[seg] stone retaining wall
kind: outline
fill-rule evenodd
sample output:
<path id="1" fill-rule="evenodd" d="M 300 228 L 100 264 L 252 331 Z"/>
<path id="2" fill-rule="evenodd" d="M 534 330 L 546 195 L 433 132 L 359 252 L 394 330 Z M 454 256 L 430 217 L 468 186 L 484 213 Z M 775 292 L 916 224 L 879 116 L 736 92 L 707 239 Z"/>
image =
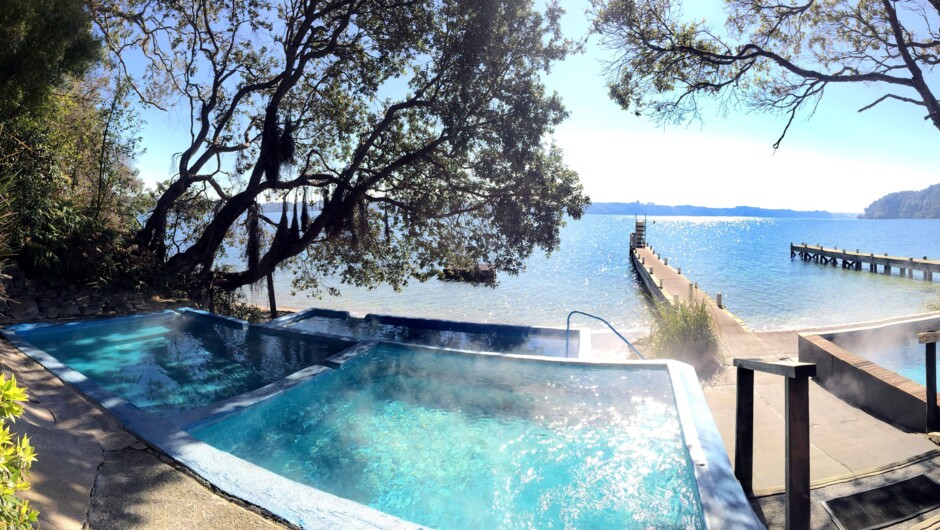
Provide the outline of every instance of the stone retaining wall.
<path id="1" fill-rule="evenodd" d="M 9 300 L 0 303 L 0 326 L 17 323 L 97 316 L 111 316 L 170 309 L 192 305 L 188 300 L 166 300 L 139 292 L 123 291 L 95 285 L 67 285 L 63 283 L 44 284 L 30 280 L 14 266 L 5 271 L 5 277 L 0 280 Z"/>

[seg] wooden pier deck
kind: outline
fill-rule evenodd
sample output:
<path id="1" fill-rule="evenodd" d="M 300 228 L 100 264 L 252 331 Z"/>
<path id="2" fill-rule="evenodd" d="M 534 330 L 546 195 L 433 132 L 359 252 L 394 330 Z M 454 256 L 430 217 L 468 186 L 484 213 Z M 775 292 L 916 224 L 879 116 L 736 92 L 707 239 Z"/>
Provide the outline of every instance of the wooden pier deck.
<path id="1" fill-rule="evenodd" d="M 879 266 L 884 274 L 891 275 L 893 267 L 897 269 L 900 277 L 914 278 L 914 271 L 919 271 L 923 280 L 932 282 L 934 273 L 940 272 L 940 260 L 930 260 L 925 255 L 922 259 L 912 257 L 890 256 L 886 254 L 878 254 L 834 248 L 826 248 L 821 245 L 794 244 L 790 243 L 791 258 L 798 257 L 805 261 L 812 261 L 825 265 L 837 266 L 841 263 L 842 268 L 861 271 L 866 264 L 870 273 L 877 273 Z"/>
<path id="2" fill-rule="evenodd" d="M 810 427 L 810 478 L 812 482 L 812 528 L 835 528 L 831 518 L 818 501 L 826 487 L 848 477 L 869 471 L 875 479 L 881 475 L 870 470 L 888 468 L 920 457 L 937 448 L 926 437 L 902 431 L 841 400 L 814 381 L 809 380 L 809 396 L 812 421 Z M 718 305 L 717 292 L 710 296 L 682 271 L 678 263 L 655 252 L 643 237 L 644 246 L 631 250 L 631 260 L 641 281 L 657 303 L 678 303 L 705 299 L 714 315 L 718 331 L 720 348 L 727 364 L 734 358 L 763 359 L 769 361 L 798 360 L 797 331 L 753 332 L 722 304 Z M 784 418 L 787 412 L 785 387 L 778 376 L 761 373 L 754 378 L 754 430 L 761 434 L 754 439 L 752 488 L 761 495 L 782 491 L 786 480 L 785 453 L 786 440 Z M 702 383 L 705 396 L 731 461 L 735 461 L 737 371 L 729 366 L 714 379 Z M 757 498 L 769 528 L 782 528 L 784 523 L 783 495 Z M 937 516 L 934 510 L 922 517 Z"/>

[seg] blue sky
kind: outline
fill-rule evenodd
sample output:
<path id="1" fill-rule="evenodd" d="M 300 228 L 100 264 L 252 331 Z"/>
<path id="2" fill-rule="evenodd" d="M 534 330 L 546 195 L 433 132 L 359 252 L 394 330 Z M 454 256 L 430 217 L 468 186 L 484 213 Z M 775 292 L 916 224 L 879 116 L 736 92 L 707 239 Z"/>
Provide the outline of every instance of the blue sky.
<path id="1" fill-rule="evenodd" d="M 746 205 L 773 208 L 859 212 L 873 200 L 894 191 L 924 188 L 940 181 L 940 132 L 923 120 L 922 112 L 910 105 L 887 102 L 861 114 L 855 111 L 880 96 L 877 87 L 851 86 L 829 87 L 814 117 L 798 116 L 778 152 L 771 148 L 786 122 L 784 117 L 738 111 L 705 113 L 702 121 L 682 126 L 658 127 L 648 119 L 622 110 L 608 98 L 602 63 L 610 54 L 600 48 L 596 38 L 591 38 L 585 54 L 570 57 L 546 78 L 548 89 L 558 91 L 570 112 L 570 118 L 558 128 L 553 139 L 564 150 L 567 163 L 578 172 L 593 202 L 647 202 L 724 207 Z M 146 113 L 143 137 L 147 152 L 137 160 L 141 176 L 149 186 L 174 174 L 172 155 L 186 145 L 186 114 L 171 111 L 167 114 Z M 571 37 L 583 36 L 589 24 L 584 12 L 588 2 L 565 0 L 564 32 Z M 720 0 L 699 0 L 685 3 L 686 16 L 707 19 L 716 27 L 723 21 Z"/>

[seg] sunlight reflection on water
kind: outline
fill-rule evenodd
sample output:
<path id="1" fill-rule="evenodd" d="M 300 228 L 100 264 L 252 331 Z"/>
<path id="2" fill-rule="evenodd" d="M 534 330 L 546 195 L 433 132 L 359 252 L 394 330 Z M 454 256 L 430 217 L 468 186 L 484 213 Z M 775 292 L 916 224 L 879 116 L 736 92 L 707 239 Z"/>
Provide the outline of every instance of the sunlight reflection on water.
<path id="1" fill-rule="evenodd" d="M 727 307 L 753 329 L 782 329 L 859 322 L 922 312 L 926 302 L 940 296 L 940 285 L 824 266 L 789 258 L 789 244 L 804 242 L 895 255 L 940 257 L 940 220 L 849 220 L 650 217 L 647 236 L 653 247 L 708 293 L 722 292 Z M 634 226 L 634 216 L 588 215 L 578 221 L 570 221 L 561 234 L 561 248 L 549 258 L 539 254 L 530 259 L 527 270 L 518 276 L 499 275 L 500 285 L 495 289 L 434 280 L 421 284 L 414 282 L 398 294 L 386 286 L 371 290 L 341 286 L 342 297 L 317 300 L 302 295 L 292 296 L 286 273 L 276 277 L 279 304 L 289 308 L 321 307 L 346 310 L 359 315 L 375 313 L 458 320 L 564 327 L 567 312 L 576 309 L 596 314 L 612 322 L 620 330 L 634 335 L 648 332 L 651 313 L 628 261 L 628 237 Z M 600 329 L 604 325 L 576 316 L 573 325 Z M 251 296 L 254 304 L 267 305 L 263 289 Z"/>

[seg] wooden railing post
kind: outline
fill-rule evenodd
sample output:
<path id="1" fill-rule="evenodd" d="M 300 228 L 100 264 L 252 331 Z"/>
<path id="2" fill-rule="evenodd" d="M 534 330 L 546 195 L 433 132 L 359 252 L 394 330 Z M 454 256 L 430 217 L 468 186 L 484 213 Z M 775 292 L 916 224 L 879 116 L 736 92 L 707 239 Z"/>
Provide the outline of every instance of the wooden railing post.
<path id="1" fill-rule="evenodd" d="M 754 359 L 734 359 L 733 363 L 737 370 L 737 392 L 735 450 L 735 474 L 747 494 L 753 494 L 753 480 L 754 370 L 784 376 L 786 380 L 785 416 L 786 450 L 785 460 L 786 488 L 785 515 L 787 529 L 800 529 L 809 528 L 810 518 L 810 465 L 809 378 L 816 375 L 816 365 L 811 363 L 791 362 L 771 362 Z"/>
<path id="2" fill-rule="evenodd" d="M 786 474 L 786 529 L 809 528 L 810 518 L 810 449 L 808 385 L 808 377 L 794 377 L 786 379 L 786 453 L 785 458 Z"/>
<path id="3" fill-rule="evenodd" d="M 918 342 L 926 345 L 925 358 L 926 380 L 926 432 L 934 432 L 940 429 L 940 422 L 938 422 L 937 405 L 936 350 L 936 343 L 940 336 L 940 332 L 932 332 L 918 333 Z"/>
<path id="4" fill-rule="evenodd" d="M 937 403 L 937 385 L 936 372 L 937 368 L 936 361 L 936 342 L 926 343 L 926 368 L 927 372 L 926 376 L 927 390 L 926 402 L 927 406 L 927 432 L 934 432 L 940 429 L 940 422 L 938 422 Z"/>
<path id="5" fill-rule="evenodd" d="M 734 472 L 747 496 L 753 494 L 753 484 L 752 480 L 753 468 L 753 445 L 754 397 L 753 386 L 754 374 L 752 370 L 738 366 L 737 373 L 736 415 L 735 448 L 735 459 Z"/>

